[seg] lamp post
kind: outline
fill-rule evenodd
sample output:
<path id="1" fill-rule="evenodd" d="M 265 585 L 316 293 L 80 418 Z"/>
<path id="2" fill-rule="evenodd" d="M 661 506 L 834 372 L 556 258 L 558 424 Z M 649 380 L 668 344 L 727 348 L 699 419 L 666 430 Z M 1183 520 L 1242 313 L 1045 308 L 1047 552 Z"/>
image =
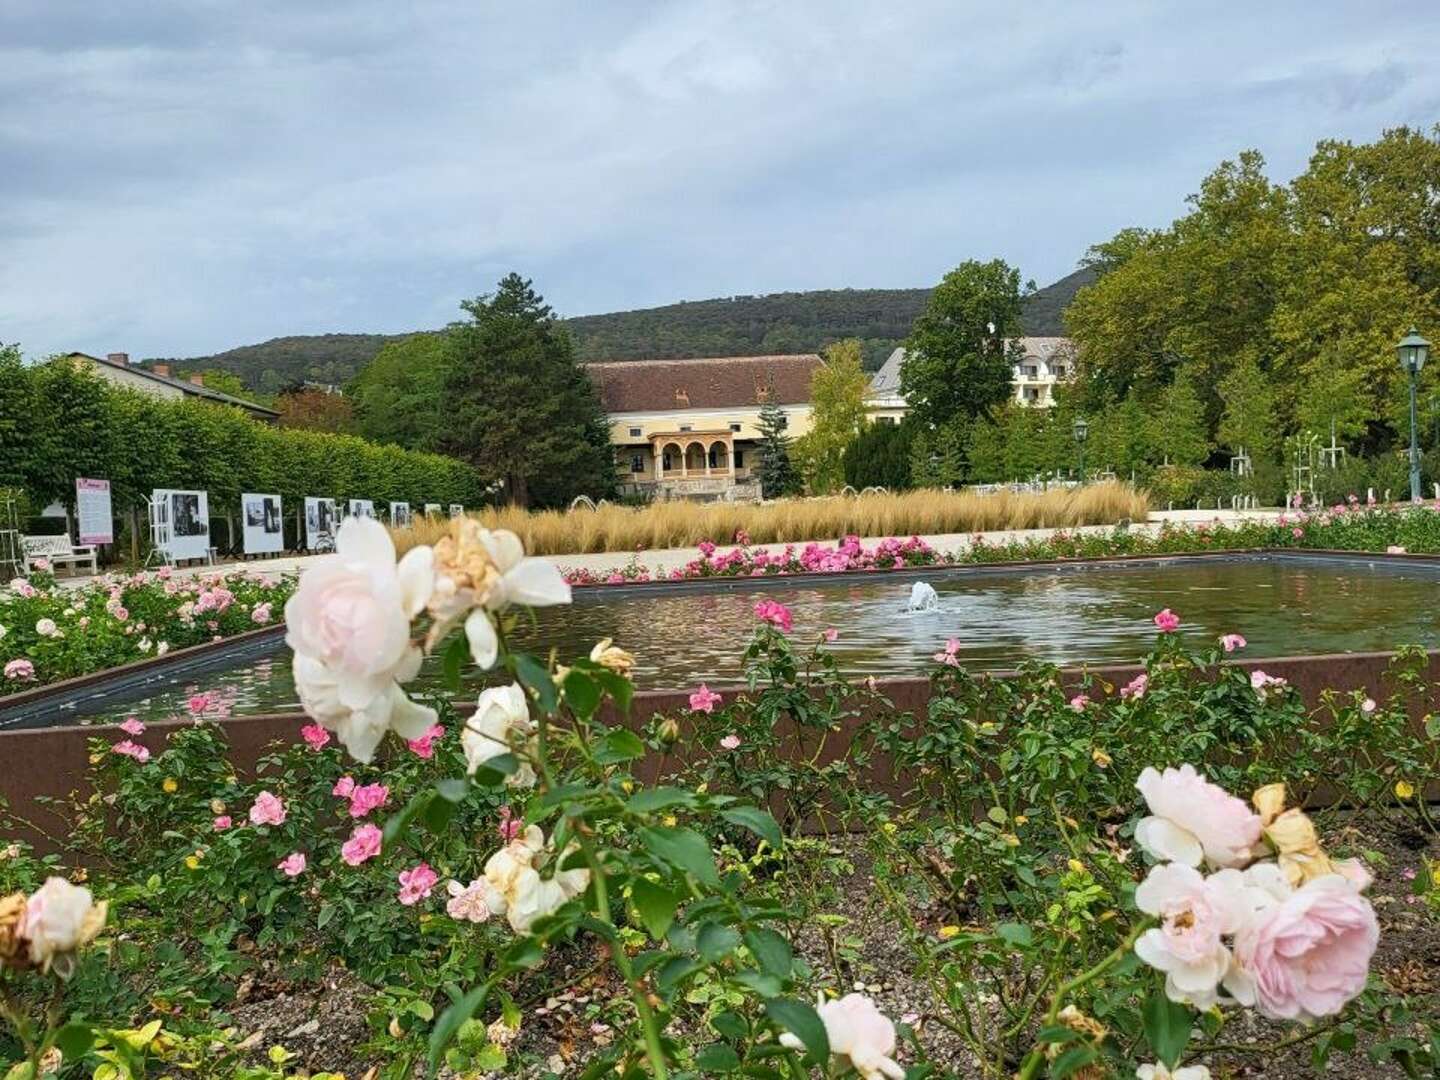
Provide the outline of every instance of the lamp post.
<path id="1" fill-rule="evenodd" d="M 1073 426 L 1073 435 L 1078 447 L 1079 459 L 1079 482 L 1082 486 L 1084 482 L 1084 453 L 1085 443 L 1088 433 L 1088 422 L 1082 417 L 1076 417 Z"/>
<path id="2" fill-rule="evenodd" d="M 1428 356 L 1431 342 L 1422 337 L 1413 326 L 1396 347 L 1401 368 L 1409 375 L 1410 437 L 1410 476 L 1411 498 L 1413 502 L 1422 501 L 1417 426 L 1417 388 L 1419 375 Z"/>

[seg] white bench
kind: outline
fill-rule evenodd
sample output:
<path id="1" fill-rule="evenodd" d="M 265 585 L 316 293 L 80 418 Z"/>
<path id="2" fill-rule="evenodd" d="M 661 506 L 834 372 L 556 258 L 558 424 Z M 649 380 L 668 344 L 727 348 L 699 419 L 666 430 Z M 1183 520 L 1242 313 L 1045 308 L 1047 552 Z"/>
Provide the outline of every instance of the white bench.
<path id="1" fill-rule="evenodd" d="M 55 568 L 62 564 L 68 564 L 77 567 L 88 563 L 91 573 L 98 573 L 96 548 L 92 545 L 74 546 L 66 535 L 50 535 L 30 536 L 22 536 L 22 547 L 26 564 L 25 569 L 28 575 L 42 559 Z"/>

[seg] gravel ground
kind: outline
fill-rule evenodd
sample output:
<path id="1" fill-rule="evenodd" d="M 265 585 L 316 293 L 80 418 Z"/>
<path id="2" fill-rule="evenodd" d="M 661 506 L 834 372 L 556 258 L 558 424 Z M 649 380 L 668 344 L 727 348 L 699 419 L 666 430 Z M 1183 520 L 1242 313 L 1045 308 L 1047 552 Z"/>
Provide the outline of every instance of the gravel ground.
<path id="1" fill-rule="evenodd" d="M 866 990 L 889 1017 L 907 1019 L 915 1028 L 931 1062 L 955 1077 L 978 1078 L 973 1062 L 957 1037 L 936 1021 L 930 989 L 914 976 L 915 959 L 877 896 L 862 843 L 845 837 L 830 845 L 831 862 L 850 869 L 816 885 L 836 899 L 825 908 L 846 920 L 832 935 L 846 946 L 833 954 L 821 930 L 811 921 L 797 938 L 797 952 L 812 966 L 818 982 Z M 627 1008 L 621 986 L 592 944 L 554 954 L 543 977 L 537 976 L 516 995 L 525 1007 L 525 1023 L 507 1047 L 511 1059 L 507 1076 L 575 1075 L 614 1036 L 609 1022 L 624 1016 Z M 345 972 L 336 972 L 319 986 L 290 987 L 279 976 L 242 990 L 230 1014 L 235 1025 L 253 1040 L 257 1060 L 271 1044 L 281 1044 L 310 1069 L 340 1071 L 352 1078 L 372 1077 L 385 1062 L 367 1057 L 362 1047 L 371 1034 L 365 1016 L 373 1004 L 367 988 Z M 1394 990 L 1410 995 L 1413 1013 L 1440 1015 L 1440 920 L 1412 898 L 1403 871 L 1418 866 L 1421 856 L 1440 857 L 1440 845 L 1415 829 L 1363 834 L 1344 826 L 1326 837 L 1333 849 L 1379 851 L 1384 859 L 1370 894 L 1380 918 L 1383 938 L 1372 970 Z M 1403 1075 L 1397 1067 L 1370 1063 L 1363 1036 L 1355 1051 L 1333 1054 L 1323 1070 L 1313 1066 L 1308 1042 L 1265 1054 L 1226 1053 L 1205 1059 L 1217 1080 L 1262 1077 L 1272 1080 L 1310 1080 L 1321 1077 L 1360 1080 Z M 1271 1047 L 1296 1033 L 1296 1028 L 1273 1026 L 1248 1013 L 1235 1013 L 1225 1032 L 1226 1045 Z M 939 930 L 941 912 L 917 910 L 914 917 L 922 927 Z M 709 1037 L 682 1029 L 674 1034 L 709 1041 Z M 915 1064 L 913 1054 L 902 1053 L 902 1064 Z"/>

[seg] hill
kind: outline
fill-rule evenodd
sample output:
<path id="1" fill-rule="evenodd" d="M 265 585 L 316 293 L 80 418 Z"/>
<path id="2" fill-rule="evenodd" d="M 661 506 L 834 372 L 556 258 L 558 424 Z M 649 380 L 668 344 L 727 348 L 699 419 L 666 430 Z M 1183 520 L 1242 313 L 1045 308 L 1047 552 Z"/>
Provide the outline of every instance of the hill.
<path id="1" fill-rule="evenodd" d="M 743 296 L 677 303 L 648 309 L 576 317 L 564 320 L 573 334 L 581 359 L 638 359 L 813 352 L 840 338 L 853 337 L 861 339 L 867 368 L 874 369 L 905 336 L 929 297 L 929 288 L 908 289 L 844 289 Z M 283 337 L 206 356 L 168 360 L 179 371 L 221 369 L 233 372 L 250 388 L 271 393 L 298 379 L 336 385 L 348 382 L 387 342 L 405 335 L 327 334 Z M 1093 270 L 1078 270 L 1026 299 L 1023 318 L 1027 335 L 1063 336 L 1062 313 L 1078 289 L 1093 280 Z"/>

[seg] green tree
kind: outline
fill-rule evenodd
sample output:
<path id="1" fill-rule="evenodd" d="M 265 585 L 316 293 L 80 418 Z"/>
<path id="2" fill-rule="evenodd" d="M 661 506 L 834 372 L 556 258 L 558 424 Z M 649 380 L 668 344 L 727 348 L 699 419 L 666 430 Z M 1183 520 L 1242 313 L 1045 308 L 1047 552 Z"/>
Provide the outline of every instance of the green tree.
<path id="1" fill-rule="evenodd" d="M 23 364 L 19 348 L 15 346 L 0 346 L 0 487 L 26 488 L 30 479 L 29 471 L 43 433 L 37 430 L 38 397 L 33 370 Z"/>
<path id="2" fill-rule="evenodd" d="M 1242 449 L 1250 456 L 1253 473 L 1250 488 L 1263 494 L 1275 489 L 1279 475 L 1277 455 L 1280 433 L 1276 420 L 1275 393 L 1253 356 L 1246 355 L 1238 359 L 1220 385 L 1220 394 L 1224 407 L 1218 430 L 1219 441 L 1237 455 Z"/>
<path id="3" fill-rule="evenodd" d="M 500 281 L 495 292 L 461 304 L 471 319 L 451 325 L 445 337 L 446 410 L 441 446 L 484 472 L 504 478 L 506 496 L 513 505 L 562 505 L 581 493 L 597 497 L 613 491 L 615 468 L 605 419 L 593 384 L 578 363 L 570 337 L 528 280 L 512 272 Z"/>
<path id="4" fill-rule="evenodd" d="M 1010 396 L 1013 364 L 1009 342 L 1020 336 L 1022 299 L 1019 272 L 998 259 L 987 263 L 967 261 L 948 273 L 933 292 L 925 310 L 916 321 L 906 344 L 907 355 L 901 369 L 901 389 L 920 422 L 944 426 L 958 417 L 966 420 L 989 415 Z"/>
<path id="5" fill-rule="evenodd" d="M 1364 374 L 1360 366 L 1347 362 L 1342 347 L 1333 343 L 1324 347 L 1311 363 L 1305 365 L 1296 410 L 1296 426 L 1302 432 L 1312 432 L 1328 443 L 1332 430 L 1337 440 L 1343 443 L 1365 435 L 1373 407 L 1368 403 L 1374 400 L 1364 387 Z"/>
<path id="6" fill-rule="evenodd" d="M 1152 418 L 1149 440 L 1167 462 L 1174 465 L 1197 466 L 1202 464 L 1208 456 L 1210 448 L 1202 403 L 1196 389 L 1194 374 L 1183 365 L 1177 372 L 1173 381 L 1162 396 L 1160 410 Z"/>
<path id="7" fill-rule="evenodd" d="M 34 369 L 37 408 L 34 423 L 39 436 L 31 446 L 27 487 L 39 507 L 55 499 L 73 509 L 75 494 L 74 482 L 77 477 L 107 477 L 106 467 L 115 455 L 114 432 L 108 421 L 108 386 L 88 363 L 57 355 Z M 141 453 L 144 444 L 128 450 Z"/>
<path id="8" fill-rule="evenodd" d="M 767 398 L 760 411 L 758 425 L 761 435 L 758 450 L 759 462 L 758 467 L 762 496 L 768 500 L 794 494 L 800 490 L 800 478 L 791 458 L 791 442 L 786 432 L 787 420 L 783 409 L 775 402 Z"/>
<path id="9" fill-rule="evenodd" d="M 828 346 L 824 354 L 825 363 L 813 373 L 811 381 L 812 424 L 810 431 L 796 441 L 794 457 L 810 490 L 817 493 L 828 493 L 839 489 L 845 483 L 844 452 L 867 424 L 866 402 L 869 380 L 862 367 L 862 348 L 858 339 L 848 339 Z"/>
<path id="10" fill-rule="evenodd" d="M 908 490 L 911 486 L 910 444 L 915 432 L 915 425 L 908 421 L 902 423 L 878 422 L 867 424 L 845 450 L 843 458 L 845 481 L 859 491 L 872 486 L 883 487 L 891 491 Z"/>
<path id="11" fill-rule="evenodd" d="M 347 387 L 347 396 L 351 401 L 358 433 L 367 439 L 418 450 L 434 450 L 439 446 L 447 417 L 443 398 L 447 379 L 446 340 L 443 334 L 419 333 L 385 344 Z"/>

